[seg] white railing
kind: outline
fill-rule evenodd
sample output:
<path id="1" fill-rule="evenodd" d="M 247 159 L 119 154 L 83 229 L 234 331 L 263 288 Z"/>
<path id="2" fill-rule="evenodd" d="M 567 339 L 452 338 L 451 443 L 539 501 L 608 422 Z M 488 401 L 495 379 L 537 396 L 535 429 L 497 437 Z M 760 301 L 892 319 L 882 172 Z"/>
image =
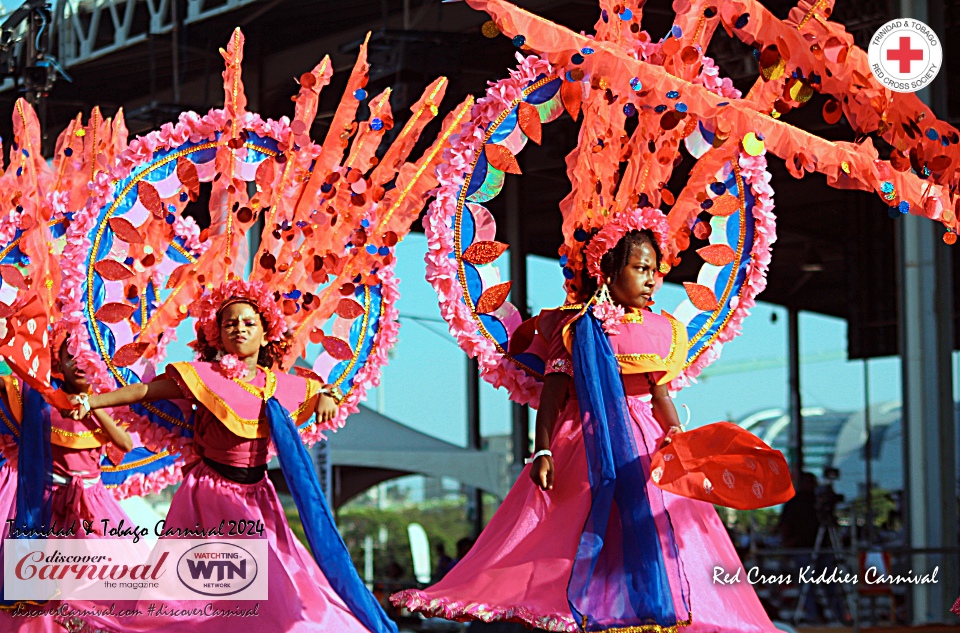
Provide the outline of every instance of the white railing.
<path id="1" fill-rule="evenodd" d="M 66 68 L 83 63 L 145 41 L 148 36 L 167 33 L 172 29 L 174 17 L 172 0 L 57 0 L 55 8 L 54 28 L 55 54 L 62 66 Z M 253 3 L 259 0 L 187 0 L 185 15 L 181 18 L 184 24 L 191 24 Z"/>

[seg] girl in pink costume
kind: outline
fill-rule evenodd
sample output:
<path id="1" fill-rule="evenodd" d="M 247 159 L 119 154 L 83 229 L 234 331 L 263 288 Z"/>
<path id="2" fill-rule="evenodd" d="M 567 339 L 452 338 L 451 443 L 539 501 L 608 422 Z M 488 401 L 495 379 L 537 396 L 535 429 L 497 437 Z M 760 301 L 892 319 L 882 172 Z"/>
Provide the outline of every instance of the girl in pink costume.
<path id="1" fill-rule="evenodd" d="M 683 369 L 687 340 L 684 327 L 669 315 L 650 312 L 667 224 L 660 212 L 645 208 L 609 222 L 586 249 L 587 269 L 602 288 L 587 305 L 570 305 L 540 314 L 536 329 L 551 342 L 537 419 L 535 456 L 467 556 L 437 584 L 424 590 L 408 590 L 391 597 L 394 603 L 426 614 L 455 620 L 514 621 L 551 631 L 695 631 L 700 633 L 776 631 L 746 578 L 722 523 L 711 505 L 663 492 L 651 480 L 650 460 L 653 453 L 681 429 L 666 385 Z M 739 584 L 713 584 L 716 566 L 731 574 L 741 570 Z"/>
<path id="2" fill-rule="evenodd" d="M 152 400 L 186 398 L 198 407 L 193 430 L 194 450 L 199 459 L 184 468 L 185 479 L 175 495 L 166 520 L 167 530 L 195 530 L 197 526 L 217 526 L 225 518 L 263 526 L 263 536 L 268 542 L 269 600 L 259 602 L 257 619 L 243 624 L 265 632 L 350 631 L 393 632 L 397 631 L 359 579 L 318 488 L 309 459 L 295 428 L 316 415 L 319 422 L 328 422 L 336 413 L 336 390 L 312 380 L 273 371 L 284 352 L 288 337 L 282 314 L 266 286 L 259 282 L 231 281 L 203 296 L 190 310 L 198 317 L 196 349 L 201 361 L 168 364 L 166 374 L 150 383 L 129 385 L 112 392 L 91 396 L 87 403 L 78 401 L 80 416 L 88 409 L 128 405 Z M 191 619 L 146 616 L 139 618 L 90 617 L 86 622 L 74 618 L 65 623 L 69 631 L 212 631 L 236 627 L 236 617 Z M 296 500 L 314 556 L 310 555 L 290 530 L 272 482 L 265 476 L 273 440 L 285 476 Z M 213 601 L 214 608 L 235 609 L 237 602 Z M 191 602 L 169 608 L 190 608 L 197 605 Z M 311 486 L 315 496 L 303 491 Z"/>
<path id="3" fill-rule="evenodd" d="M 5 377 L 1 418 L 6 427 L 18 441 L 25 425 L 41 426 L 42 418 L 49 417 L 50 433 L 44 440 L 49 445 L 48 464 L 21 464 L 20 469 L 8 466 L 20 457 L 15 443 L 5 441 L 7 462 L 0 470 L 0 476 L 6 475 L 0 485 L 0 515 L 20 521 L 25 514 L 41 520 L 39 527 L 73 534 L 77 538 L 98 538 L 104 536 L 104 519 L 110 527 L 132 523 L 115 498 L 100 481 L 102 452 L 111 446 L 126 453 L 132 446 L 132 437 L 104 411 L 96 411 L 77 420 L 64 416 L 44 400 L 36 390 L 12 377 Z M 61 329 L 51 344 L 53 367 L 59 368 L 59 376 L 54 374 L 53 385 L 81 400 L 88 397 L 89 385 L 68 351 L 66 337 Z M 0 612 L 0 628 L 5 631 L 61 631 L 52 616 L 14 617 L 18 603 L 6 602 Z M 39 472 L 51 485 L 40 484 L 44 508 L 32 508 L 29 497 L 17 502 L 18 490 L 28 484 L 16 480 L 21 473 L 30 476 Z M 49 602 L 42 605 L 27 601 L 23 606 L 32 605 L 47 612 L 56 608 L 58 603 Z M 36 455 L 24 456 L 28 461 L 39 462 Z"/>

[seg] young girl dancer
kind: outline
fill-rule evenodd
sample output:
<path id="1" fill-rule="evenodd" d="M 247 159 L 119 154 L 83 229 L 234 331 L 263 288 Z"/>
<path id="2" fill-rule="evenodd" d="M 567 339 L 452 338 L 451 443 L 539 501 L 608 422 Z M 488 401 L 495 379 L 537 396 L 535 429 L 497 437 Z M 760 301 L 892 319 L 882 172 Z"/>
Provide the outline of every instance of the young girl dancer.
<path id="1" fill-rule="evenodd" d="M 667 226 L 662 213 L 648 209 L 615 215 L 591 241 L 586 250 L 586 269 L 600 289 L 586 305 L 572 305 L 540 314 L 536 329 L 552 341 L 536 425 L 536 450 L 531 463 L 463 561 L 432 588 L 396 593 L 392 601 L 415 611 L 455 620 L 514 621 L 551 631 L 638 631 L 757 632 L 775 630 L 749 583 L 725 585 L 713 584 L 715 566 L 733 574 L 742 566 L 717 515 L 711 505 L 663 492 L 651 480 L 651 455 L 680 430 L 677 414 L 666 387 L 684 366 L 687 340 L 684 327 L 669 315 L 650 312 Z"/>
<path id="2" fill-rule="evenodd" d="M 134 384 L 78 402 L 79 417 L 87 411 L 164 399 L 187 398 L 197 405 L 193 439 L 199 459 L 183 469 L 188 473 L 174 497 L 165 523 L 169 530 L 195 530 L 197 526 L 217 526 L 224 518 L 262 526 L 268 545 L 269 600 L 259 602 L 257 623 L 246 623 L 265 631 L 397 631 L 357 575 L 321 493 L 310 460 L 296 429 L 315 414 L 320 422 L 327 422 L 336 414 L 336 391 L 315 381 L 275 371 L 288 337 L 282 313 L 265 285 L 259 282 L 231 281 L 201 297 L 190 309 L 197 318 L 197 339 L 194 345 L 201 361 L 169 363 L 165 375 L 147 384 Z M 207 631 L 236 626 L 236 618 L 213 617 L 188 620 L 152 616 L 132 619 L 88 618 L 86 625 L 75 620 L 66 623 L 71 631 Z M 287 482 L 296 502 L 313 553 L 313 558 L 290 531 L 274 487 L 265 474 L 272 440 Z M 214 609 L 235 607 L 237 602 L 213 601 Z"/>
<path id="3" fill-rule="evenodd" d="M 16 378 L 5 376 L 0 415 L 5 426 L 22 446 L 11 445 L 6 452 L 9 461 L 19 461 L 17 469 L 4 464 L 0 473 L 8 473 L 0 485 L 0 503 L 6 503 L 7 507 L 0 507 L 0 517 L 14 519 L 18 528 L 47 529 L 61 533 L 71 532 L 76 538 L 96 538 L 104 536 L 104 519 L 110 527 L 132 523 L 115 498 L 101 483 L 100 457 L 109 444 L 126 453 L 132 448 L 132 437 L 104 411 L 98 410 L 77 420 L 64 416 L 34 389 Z M 89 384 L 69 353 L 66 337 L 62 329 L 55 333 L 51 346 L 53 386 L 84 401 L 89 395 Z M 7 631 L 62 631 L 50 615 L 29 618 L 12 616 L 18 604 L 8 600 L 0 614 L 0 629 Z M 57 607 L 53 602 L 42 605 L 44 612 Z"/>

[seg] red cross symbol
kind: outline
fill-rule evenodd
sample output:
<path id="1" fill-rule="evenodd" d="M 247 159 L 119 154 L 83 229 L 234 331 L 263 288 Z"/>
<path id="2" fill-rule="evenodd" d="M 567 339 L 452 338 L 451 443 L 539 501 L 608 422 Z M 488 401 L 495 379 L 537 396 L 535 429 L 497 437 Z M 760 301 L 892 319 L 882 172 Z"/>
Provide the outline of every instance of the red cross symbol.
<path id="1" fill-rule="evenodd" d="M 899 73 L 909 75 L 912 61 L 922 61 L 924 57 L 923 49 L 912 49 L 910 46 L 910 36 L 901 36 L 899 39 L 899 48 L 887 50 L 887 61 L 899 61 Z"/>

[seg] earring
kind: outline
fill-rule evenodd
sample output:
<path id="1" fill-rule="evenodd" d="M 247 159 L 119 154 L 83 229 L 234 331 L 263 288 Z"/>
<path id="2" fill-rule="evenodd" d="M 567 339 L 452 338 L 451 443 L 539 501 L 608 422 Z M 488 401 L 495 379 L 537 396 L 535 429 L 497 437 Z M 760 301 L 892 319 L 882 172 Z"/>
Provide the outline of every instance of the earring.
<path id="1" fill-rule="evenodd" d="M 608 285 L 603 283 L 598 293 L 596 303 L 599 304 L 613 304 L 612 298 L 609 292 Z"/>

